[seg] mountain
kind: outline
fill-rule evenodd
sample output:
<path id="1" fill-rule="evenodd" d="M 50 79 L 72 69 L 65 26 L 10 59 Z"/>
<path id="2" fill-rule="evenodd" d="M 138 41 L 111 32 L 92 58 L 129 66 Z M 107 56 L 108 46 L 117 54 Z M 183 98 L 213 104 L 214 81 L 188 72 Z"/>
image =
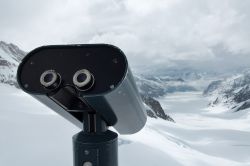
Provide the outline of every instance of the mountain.
<path id="1" fill-rule="evenodd" d="M 175 121 L 170 117 L 170 116 L 166 114 L 159 101 L 158 101 L 152 97 L 142 95 L 142 99 L 145 104 L 147 113 L 148 116 L 152 118 L 157 118 L 155 119 L 159 118 L 173 122 Z"/>
<path id="2" fill-rule="evenodd" d="M 8 84 L 17 86 L 16 79 L 16 73 L 17 67 L 20 62 L 25 55 L 26 53 L 20 49 L 15 45 L 11 43 L 9 44 L 2 41 L 0 41 L 0 82 L 2 83 L 6 83 Z"/>
<path id="3" fill-rule="evenodd" d="M 238 111 L 243 110 L 247 108 L 250 108 L 250 70 L 245 70 L 243 73 L 232 76 L 228 78 L 211 82 L 207 88 L 205 90 L 203 94 L 210 97 L 211 98 L 211 102 L 209 104 L 211 107 L 218 106 L 218 105 L 227 107 L 230 110 L 234 111 Z"/>
<path id="4" fill-rule="evenodd" d="M 16 80 L 16 73 L 18 64 L 19 64 L 26 53 L 19 48 L 15 45 L 10 43 L 11 44 L 5 43 L 7 42 L 0 41 L 0 83 L 3 83 L 13 85 L 17 87 L 18 87 Z M 165 113 L 165 112 L 158 101 L 151 97 L 156 97 L 156 95 L 151 94 L 153 95 L 147 95 L 147 97 L 143 97 L 145 105 L 147 108 L 147 113 L 150 117 L 155 118 L 159 118 L 170 121 L 173 121 L 173 119 Z M 159 84 L 154 88 L 158 88 L 160 91 L 164 91 L 163 87 Z M 136 83 L 140 85 L 145 84 L 141 82 L 145 80 L 139 80 L 137 79 Z M 145 89 L 140 91 L 142 96 L 146 93 L 147 89 Z M 157 87 L 157 86 L 159 86 L 161 87 Z"/>
<path id="5" fill-rule="evenodd" d="M 158 97 L 163 96 L 169 93 L 178 92 L 192 91 L 196 91 L 197 89 L 190 85 L 186 81 L 181 78 L 176 78 L 168 76 L 149 76 L 137 75 L 135 78 L 136 81 L 139 89 L 139 91 L 142 95 L 147 96 L 154 97 Z"/>

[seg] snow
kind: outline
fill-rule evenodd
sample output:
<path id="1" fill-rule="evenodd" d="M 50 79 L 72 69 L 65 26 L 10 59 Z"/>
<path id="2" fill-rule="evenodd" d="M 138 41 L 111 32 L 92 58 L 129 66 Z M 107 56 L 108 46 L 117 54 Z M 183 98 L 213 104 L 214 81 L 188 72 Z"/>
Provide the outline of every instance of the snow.
<path id="1" fill-rule="evenodd" d="M 207 109 L 208 99 L 202 96 L 201 92 L 179 92 L 163 97 L 159 99 L 163 106 L 174 119 L 176 123 L 169 122 L 159 119 L 148 118 L 147 126 L 135 135 L 120 135 L 119 152 L 119 166 L 136 166 L 140 165 L 145 166 L 211 166 L 219 165 L 234 166 L 245 166 L 250 165 L 250 110 L 241 111 L 236 113 L 212 110 Z M 80 130 L 25 93 L 11 86 L 0 84 L 0 97 L 1 103 L 0 118 L 0 129 L 1 133 L 0 142 L 0 165 L 7 166 L 17 166 L 24 165 L 29 166 L 33 165 L 40 166 L 56 166 L 54 165 L 66 166 L 73 165 L 72 158 L 72 142 L 71 137 Z"/>
<path id="2" fill-rule="evenodd" d="M 11 65 L 13 66 L 0 66 L 0 82 L 16 82 L 16 76 L 15 78 L 16 73 L 16 69 L 17 70 L 15 66 Z"/>
<path id="3" fill-rule="evenodd" d="M 12 57 L 14 56 L 12 56 L 8 53 L 7 53 L 2 49 L 0 47 L 0 57 L 1 57 L 9 62 L 14 64 L 17 65 L 18 65 L 18 62 Z"/>
<path id="4" fill-rule="evenodd" d="M 231 112 L 236 112 L 247 108 L 250 101 L 249 97 L 250 87 L 249 89 L 250 79 L 250 71 L 249 69 L 239 74 L 228 77 L 221 80 L 219 80 L 212 82 L 204 92 L 204 95 L 208 96 L 210 101 L 210 110 L 216 110 L 212 112 L 222 112 L 226 110 L 226 111 Z"/>
<path id="5" fill-rule="evenodd" d="M 2 41 L 0 41 L 0 57 L 1 57 L 9 62 L 13 64 L 18 65 L 20 61 L 24 56 L 26 53 L 18 48 L 17 46 L 11 43 L 9 43 L 9 44 Z"/>

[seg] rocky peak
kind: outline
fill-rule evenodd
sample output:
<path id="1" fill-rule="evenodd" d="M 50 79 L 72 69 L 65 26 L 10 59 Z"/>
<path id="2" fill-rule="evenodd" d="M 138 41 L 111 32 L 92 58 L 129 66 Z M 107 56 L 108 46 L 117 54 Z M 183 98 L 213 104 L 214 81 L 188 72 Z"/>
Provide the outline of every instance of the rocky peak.
<path id="1" fill-rule="evenodd" d="M 17 86 L 16 79 L 16 72 L 18 64 L 19 64 L 26 53 L 20 49 L 15 45 L 11 43 L 9 44 L 5 42 L 1 41 L 0 42 L 0 82 L 9 84 Z"/>
<path id="2" fill-rule="evenodd" d="M 148 106 L 147 111 L 148 116 L 152 117 L 153 118 L 159 118 L 170 121 L 174 122 L 174 120 L 168 115 L 167 115 L 161 106 L 160 102 L 155 99 L 151 97 L 142 95 L 142 99 L 144 103 Z"/>
<path id="3" fill-rule="evenodd" d="M 22 60 L 26 53 L 23 51 L 17 46 L 11 43 L 9 43 L 9 44 L 3 41 L 0 41 L 0 51 L 1 49 L 0 55 L 2 58 L 7 60 L 8 58 L 9 60 L 9 57 L 11 58 L 17 62 L 20 62 Z M 6 57 L 7 54 L 8 55 L 10 56 L 8 57 Z M 4 55 L 2 54 L 6 54 Z"/>
<path id="4" fill-rule="evenodd" d="M 210 96 L 212 100 L 210 103 L 211 106 L 216 106 L 214 105 L 222 104 L 230 109 L 234 111 L 237 111 L 245 109 L 250 107 L 250 70 L 247 70 L 242 73 L 225 79 L 212 82 L 207 88 L 204 92 L 204 95 L 209 96 Z"/>

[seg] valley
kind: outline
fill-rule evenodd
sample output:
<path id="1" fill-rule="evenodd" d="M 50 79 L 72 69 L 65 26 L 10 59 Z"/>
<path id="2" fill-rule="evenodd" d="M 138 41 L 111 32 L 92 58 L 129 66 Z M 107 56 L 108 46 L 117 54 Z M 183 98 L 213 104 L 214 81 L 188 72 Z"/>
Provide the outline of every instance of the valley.
<path id="1" fill-rule="evenodd" d="M 250 148 L 250 115 L 248 110 L 235 113 L 219 112 L 207 110 L 208 99 L 202 96 L 202 92 L 179 92 L 158 98 L 162 106 L 175 121 L 175 123 L 161 119 L 149 118 L 147 123 L 143 130 L 136 134 L 132 135 L 119 135 L 119 161 L 121 166 L 136 166 L 140 165 L 149 166 L 164 166 L 168 165 L 175 166 L 198 166 L 202 165 L 209 166 L 219 165 L 236 166 L 245 166 L 250 165 L 250 160 L 249 156 Z M 1 113 L 0 120 L 0 130 L 2 133 L 0 139 L 0 165 L 9 165 L 13 166 L 24 165 L 34 165 L 41 166 L 46 165 L 51 166 L 58 165 L 65 166 L 72 165 L 72 144 L 71 137 L 80 130 L 26 94 L 12 86 L 0 84 Z M 15 160 L 12 160 L 12 156 L 15 156 Z"/>

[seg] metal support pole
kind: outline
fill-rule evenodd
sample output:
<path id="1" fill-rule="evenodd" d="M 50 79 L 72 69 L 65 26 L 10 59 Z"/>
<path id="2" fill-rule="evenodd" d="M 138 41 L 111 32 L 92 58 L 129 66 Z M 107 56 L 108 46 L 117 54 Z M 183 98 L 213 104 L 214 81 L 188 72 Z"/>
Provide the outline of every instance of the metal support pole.
<path id="1" fill-rule="evenodd" d="M 84 117 L 84 130 L 73 136 L 73 150 L 74 166 L 118 166 L 118 134 L 107 129 L 105 124 L 98 115 L 94 114 L 85 114 Z"/>

